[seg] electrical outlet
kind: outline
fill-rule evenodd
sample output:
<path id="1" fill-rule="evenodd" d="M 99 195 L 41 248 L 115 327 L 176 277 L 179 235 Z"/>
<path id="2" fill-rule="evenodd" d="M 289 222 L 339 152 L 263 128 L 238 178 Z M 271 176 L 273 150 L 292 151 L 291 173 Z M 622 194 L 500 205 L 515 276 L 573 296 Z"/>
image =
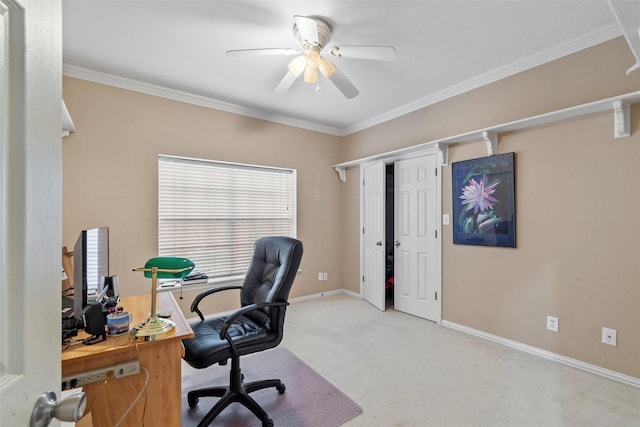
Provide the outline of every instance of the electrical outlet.
<path id="1" fill-rule="evenodd" d="M 558 332 L 558 326 L 559 321 L 557 317 L 549 316 L 547 316 L 547 330 L 553 331 L 554 332 Z"/>
<path id="2" fill-rule="evenodd" d="M 607 344 L 612 346 L 616 346 L 617 344 L 617 330 L 604 327 L 602 329 L 602 343 Z"/>
<path id="3" fill-rule="evenodd" d="M 328 280 L 328 274 L 329 273 L 325 272 L 323 274 L 323 280 L 326 281 Z"/>
<path id="4" fill-rule="evenodd" d="M 318 281 L 323 281 L 323 274 L 324 273 L 320 272 L 318 274 Z"/>

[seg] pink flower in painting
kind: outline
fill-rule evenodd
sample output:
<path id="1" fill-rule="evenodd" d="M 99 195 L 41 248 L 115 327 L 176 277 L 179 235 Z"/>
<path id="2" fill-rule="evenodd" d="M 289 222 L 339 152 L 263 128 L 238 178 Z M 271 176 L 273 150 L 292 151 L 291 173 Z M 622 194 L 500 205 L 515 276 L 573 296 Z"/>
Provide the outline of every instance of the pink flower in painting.
<path id="1" fill-rule="evenodd" d="M 490 195 L 496 191 L 496 186 L 501 182 L 497 180 L 486 186 L 486 176 L 483 176 L 479 183 L 473 178 L 470 179 L 468 185 L 462 188 L 462 195 L 458 197 L 462 200 L 462 204 L 467 206 L 466 210 L 469 211 L 473 210 L 474 214 L 488 210 L 493 208 L 492 203 L 499 201 Z"/>

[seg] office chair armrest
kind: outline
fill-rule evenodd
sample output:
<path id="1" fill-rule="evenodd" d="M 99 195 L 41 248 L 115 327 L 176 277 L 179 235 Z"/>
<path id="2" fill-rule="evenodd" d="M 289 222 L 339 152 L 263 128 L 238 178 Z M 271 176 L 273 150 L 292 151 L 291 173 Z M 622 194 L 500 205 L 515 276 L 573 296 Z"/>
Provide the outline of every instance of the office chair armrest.
<path id="1" fill-rule="evenodd" d="M 235 346 L 231 338 L 228 334 L 228 330 L 231 325 L 241 316 L 253 311 L 264 308 L 269 307 L 278 307 L 278 308 L 287 306 L 289 302 L 268 302 L 266 303 L 252 304 L 243 307 L 237 310 L 227 318 L 222 329 L 220 331 L 220 338 L 228 341 L 232 351 L 234 355 L 239 355 Z"/>
<path id="2" fill-rule="evenodd" d="M 204 317 L 198 307 L 199 303 L 206 297 L 212 294 L 223 291 L 236 289 L 240 289 L 243 287 L 240 285 L 229 285 L 231 286 L 226 286 L 209 289 L 204 291 L 197 295 L 192 303 L 190 308 L 191 312 L 196 312 L 199 316 L 201 320 L 204 320 Z"/>

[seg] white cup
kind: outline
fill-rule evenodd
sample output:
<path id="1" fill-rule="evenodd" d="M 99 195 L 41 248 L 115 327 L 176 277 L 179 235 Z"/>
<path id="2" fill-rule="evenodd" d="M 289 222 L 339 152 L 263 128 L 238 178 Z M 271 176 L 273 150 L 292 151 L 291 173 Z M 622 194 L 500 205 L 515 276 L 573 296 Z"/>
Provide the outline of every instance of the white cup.
<path id="1" fill-rule="evenodd" d="M 125 312 L 121 312 L 107 315 L 107 327 L 109 335 L 117 335 L 128 332 L 131 321 L 131 316 L 130 312 L 123 311 Z"/>

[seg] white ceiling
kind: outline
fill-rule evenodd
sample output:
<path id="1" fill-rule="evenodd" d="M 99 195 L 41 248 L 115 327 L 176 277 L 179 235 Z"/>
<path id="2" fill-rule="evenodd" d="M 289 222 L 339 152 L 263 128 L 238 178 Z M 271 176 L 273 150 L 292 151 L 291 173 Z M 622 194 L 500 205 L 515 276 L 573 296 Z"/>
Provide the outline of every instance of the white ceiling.
<path id="1" fill-rule="evenodd" d="M 339 135 L 346 135 L 457 94 L 614 38 L 622 33 L 606 0 L 506 1 L 350 1 L 346 0 L 286 1 L 235 0 L 169 1 L 63 0 L 63 46 L 64 74 L 167 96 L 221 109 Z M 272 92 L 286 72 L 291 56 L 227 57 L 225 51 L 231 49 L 274 47 L 296 48 L 292 33 L 293 15 L 316 16 L 325 18 L 334 29 L 329 45 L 391 45 L 397 49 L 397 59 L 393 62 L 330 58 L 361 92 L 357 97 L 348 100 L 327 80 L 320 76 L 318 86 L 298 80 L 286 95 L 277 95 Z"/>

